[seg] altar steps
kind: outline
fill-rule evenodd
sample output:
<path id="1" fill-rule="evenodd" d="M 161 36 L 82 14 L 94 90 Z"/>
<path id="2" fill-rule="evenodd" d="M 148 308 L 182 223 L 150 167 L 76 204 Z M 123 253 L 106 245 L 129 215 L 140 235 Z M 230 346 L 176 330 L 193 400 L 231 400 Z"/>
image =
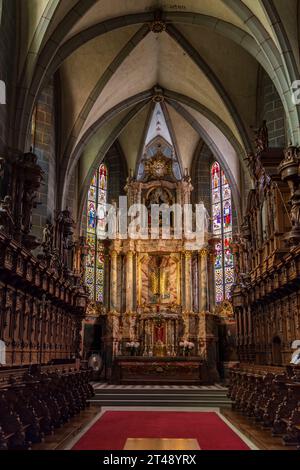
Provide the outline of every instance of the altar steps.
<path id="1" fill-rule="evenodd" d="M 100 406 L 132 406 L 155 407 L 178 407 L 183 408 L 187 407 L 208 408 L 216 408 L 231 407 L 231 402 L 227 397 L 227 389 L 222 387 L 218 388 L 210 387 L 211 388 L 201 387 L 175 387 L 177 386 L 163 388 L 155 387 L 132 387 L 120 386 L 117 388 L 108 385 L 103 388 L 99 388 L 95 387 L 95 396 L 89 401 Z"/>

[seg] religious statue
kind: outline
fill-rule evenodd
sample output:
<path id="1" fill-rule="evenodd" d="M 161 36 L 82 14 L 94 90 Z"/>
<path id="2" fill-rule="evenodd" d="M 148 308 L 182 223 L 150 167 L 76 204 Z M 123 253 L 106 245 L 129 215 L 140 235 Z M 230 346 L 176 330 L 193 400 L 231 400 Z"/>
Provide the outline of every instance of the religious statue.
<path id="1" fill-rule="evenodd" d="M 254 130 L 255 136 L 255 145 L 257 153 L 261 153 L 261 152 L 266 150 L 269 146 L 268 129 L 266 123 L 268 122 L 264 119 L 262 124 L 258 129 Z"/>
<path id="2" fill-rule="evenodd" d="M 170 286 L 169 285 L 169 274 L 166 270 L 162 270 L 160 274 L 160 290 L 161 300 L 164 300 L 165 298 L 169 298 L 169 294 L 168 294 Z"/>
<path id="3" fill-rule="evenodd" d="M 291 222 L 294 229 L 300 229 L 300 190 L 298 189 L 297 189 L 294 194 L 291 200 L 292 205 L 290 214 L 291 218 Z"/>
<path id="4" fill-rule="evenodd" d="M 3 201 L 0 201 L 0 230 L 6 232 L 10 234 L 14 226 L 14 222 L 11 211 L 11 197 L 9 196 L 5 196 Z"/>
<path id="5" fill-rule="evenodd" d="M 65 210 L 60 212 L 57 217 L 56 226 L 56 235 L 58 242 L 58 246 L 62 262 L 68 272 L 68 268 L 73 268 L 73 256 L 75 249 L 75 244 L 73 241 L 73 229 L 74 221 L 72 218 L 70 210 L 67 207 Z"/>
<path id="6" fill-rule="evenodd" d="M 165 342 L 165 324 L 162 320 L 162 318 L 158 315 L 158 316 L 159 317 L 155 318 L 154 327 L 154 351 L 155 355 L 160 356 L 160 357 L 165 355 L 165 351 L 166 347 Z"/>
<path id="7" fill-rule="evenodd" d="M 61 272 L 63 265 L 59 251 L 56 247 L 52 252 L 51 256 L 50 267 L 54 272 L 59 273 Z"/>
<path id="8" fill-rule="evenodd" d="M 53 244 L 53 225 L 48 221 L 46 224 L 46 225 L 43 230 L 43 234 L 42 243 L 43 250 L 46 255 L 48 255 L 52 252 Z"/>
<path id="9" fill-rule="evenodd" d="M 152 296 L 152 303 L 158 303 L 170 298 L 170 294 L 169 292 L 170 286 L 169 273 L 165 264 L 165 259 L 158 257 L 152 259 L 155 263 L 151 270 L 149 277 L 150 283 L 150 291 Z"/>
<path id="10" fill-rule="evenodd" d="M 198 205 L 199 207 L 200 214 L 202 214 L 203 220 L 203 225 L 204 233 L 207 233 L 209 230 L 210 222 L 211 218 L 207 210 L 203 201 L 201 200 Z"/>
<path id="11" fill-rule="evenodd" d="M 300 340 L 295 340 L 292 345 L 292 349 L 294 350 L 290 363 L 294 365 L 300 365 Z"/>
<path id="12" fill-rule="evenodd" d="M 32 209 L 36 207 L 36 191 L 30 187 L 26 190 L 24 192 L 23 201 L 22 216 L 23 232 L 26 234 L 30 233 L 31 228 Z"/>

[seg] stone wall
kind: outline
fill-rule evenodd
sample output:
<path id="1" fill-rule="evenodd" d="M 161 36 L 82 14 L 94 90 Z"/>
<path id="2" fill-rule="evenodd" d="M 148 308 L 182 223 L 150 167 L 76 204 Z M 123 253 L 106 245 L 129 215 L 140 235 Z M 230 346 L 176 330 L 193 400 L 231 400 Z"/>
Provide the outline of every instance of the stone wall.
<path id="1" fill-rule="evenodd" d="M 15 90 L 14 86 L 15 80 L 15 66 L 14 62 L 16 58 L 16 13 L 15 2 L 11 0 L 3 0 L 2 13 L 0 31 L 0 80 L 4 81 L 6 85 L 6 104 L 0 104 L 0 152 L 5 152 L 6 148 L 9 144 L 9 133 L 11 124 L 11 120 L 14 108 L 15 96 Z"/>
<path id="2" fill-rule="evenodd" d="M 33 152 L 38 156 L 38 163 L 42 168 L 44 172 L 44 180 L 39 192 L 38 197 L 39 204 L 33 213 L 32 223 L 33 225 L 33 234 L 39 237 L 42 233 L 42 229 L 48 218 L 53 221 L 56 199 L 56 163 L 55 140 L 55 120 L 54 97 L 54 89 L 53 84 L 51 81 L 42 91 L 36 103 L 35 124 L 35 131 L 32 138 Z"/>
<path id="3" fill-rule="evenodd" d="M 283 106 L 278 93 L 274 85 L 266 72 L 261 70 L 259 74 L 258 92 L 257 111 L 257 121 L 256 126 L 259 127 L 264 119 L 267 121 L 267 125 L 269 132 L 269 147 L 285 147 L 286 143 L 285 114 Z"/>
<path id="4" fill-rule="evenodd" d="M 118 200 L 119 195 L 125 195 L 124 188 L 126 184 L 126 179 L 128 175 L 127 166 L 126 162 L 119 144 L 115 142 L 108 152 L 105 158 L 104 162 L 106 163 L 108 170 L 109 183 L 108 190 L 108 200 L 109 204 L 112 200 Z"/>
<path id="5" fill-rule="evenodd" d="M 192 193 L 192 203 L 198 203 L 199 201 L 203 201 L 207 209 L 210 213 L 211 202 L 210 177 L 210 169 L 212 164 L 214 160 L 212 153 L 202 140 L 199 144 L 194 157 L 191 170 L 192 182 L 194 189 Z"/>
<path id="6" fill-rule="evenodd" d="M 75 223 L 77 223 L 77 212 L 78 200 L 78 180 L 77 167 L 73 172 L 69 181 L 69 185 L 67 194 L 66 203 L 66 207 L 70 210 Z"/>

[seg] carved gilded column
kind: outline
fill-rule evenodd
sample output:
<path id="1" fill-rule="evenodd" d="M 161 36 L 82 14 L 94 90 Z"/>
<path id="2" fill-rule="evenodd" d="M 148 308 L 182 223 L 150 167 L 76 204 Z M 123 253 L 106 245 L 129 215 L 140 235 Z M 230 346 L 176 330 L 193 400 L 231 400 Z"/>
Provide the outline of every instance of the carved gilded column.
<path id="1" fill-rule="evenodd" d="M 200 309 L 199 307 L 200 312 L 204 312 L 208 310 L 208 302 L 207 295 L 208 291 L 207 287 L 208 283 L 207 270 L 207 261 L 208 251 L 205 247 L 199 251 L 199 288 L 200 304 L 199 302 Z"/>
<path id="2" fill-rule="evenodd" d="M 133 252 L 129 250 L 126 254 L 126 313 L 128 313 L 132 312 L 133 306 Z"/>
<path id="3" fill-rule="evenodd" d="M 120 314 L 114 311 L 115 312 L 111 312 L 108 316 L 110 335 L 110 339 L 112 343 L 112 353 L 113 357 L 119 356 L 120 350 Z"/>
<path id="4" fill-rule="evenodd" d="M 117 277 L 118 269 L 117 271 L 118 254 L 116 250 L 114 250 L 110 253 L 111 261 L 111 287 L 110 306 L 110 310 L 112 311 L 116 311 L 117 309 L 118 300 L 117 295 Z"/>
<path id="5" fill-rule="evenodd" d="M 191 290 L 192 279 L 191 258 L 191 252 L 187 251 L 184 254 L 184 270 L 185 290 L 185 309 L 187 313 L 191 312 L 192 301 L 191 296 L 192 288 Z"/>

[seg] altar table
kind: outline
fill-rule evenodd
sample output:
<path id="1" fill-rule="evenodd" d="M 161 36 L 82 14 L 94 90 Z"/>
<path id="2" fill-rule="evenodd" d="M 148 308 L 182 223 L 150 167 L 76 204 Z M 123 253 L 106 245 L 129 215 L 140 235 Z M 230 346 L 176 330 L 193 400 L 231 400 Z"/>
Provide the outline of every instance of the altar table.
<path id="1" fill-rule="evenodd" d="M 140 356 L 136 357 L 123 357 L 116 357 L 113 364 L 112 377 L 112 383 L 117 384 L 126 384 L 130 385 L 135 384 L 155 385 L 160 384 L 178 384 L 195 385 L 211 383 L 208 375 L 206 363 L 198 357 L 144 357 Z"/>

